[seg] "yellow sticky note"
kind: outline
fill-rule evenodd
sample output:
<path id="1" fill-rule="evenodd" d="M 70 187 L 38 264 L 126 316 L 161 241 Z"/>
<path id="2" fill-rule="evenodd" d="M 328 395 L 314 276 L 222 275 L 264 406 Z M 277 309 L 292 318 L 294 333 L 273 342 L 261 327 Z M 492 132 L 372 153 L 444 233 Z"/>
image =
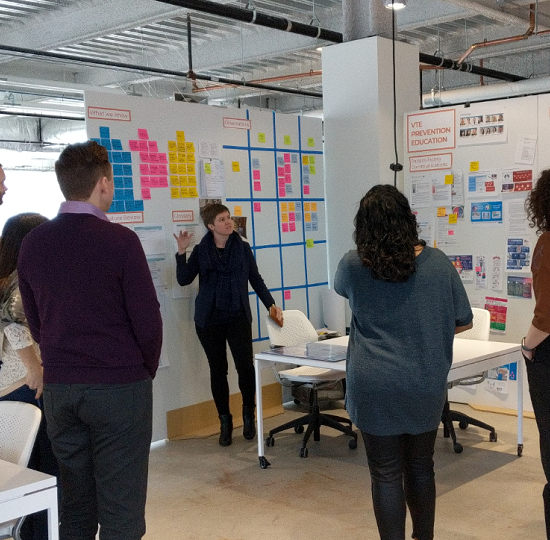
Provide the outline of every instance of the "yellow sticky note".
<path id="1" fill-rule="evenodd" d="M 170 181 L 171 185 L 175 186 L 179 186 L 180 184 L 179 176 L 173 175 L 170 176 Z"/>
<path id="2" fill-rule="evenodd" d="M 189 188 L 181 188 L 181 197 L 184 198 L 188 198 L 189 196 Z"/>
<path id="3" fill-rule="evenodd" d="M 458 217 L 457 214 L 453 213 L 452 212 L 449 216 L 448 224 L 456 224 L 457 222 Z"/>
<path id="4" fill-rule="evenodd" d="M 179 141 L 181 142 L 177 142 L 177 146 L 176 148 L 178 152 L 186 152 L 186 145 L 184 141 Z"/>
<path id="5" fill-rule="evenodd" d="M 317 210 L 317 204 L 316 202 L 312 202 L 311 205 L 311 210 L 312 212 L 316 212 Z"/>
<path id="6" fill-rule="evenodd" d="M 288 210 L 288 203 L 284 202 L 286 203 L 281 203 L 281 212 L 287 212 Z"/>
<path id="7" fill-rule="evenodd" d="M 311 175 L 315 175 L 316 173 L 316 167 L 313 165 L 311 165 L 309 166 L 310 172 Z"/>
<path id="8" fill-rule="evenodd" d="M 310 204 L 312 203 L 307 202 L 305 203 L 304 204 L 304 211 L 310 211 Z"/>
<path id="9" fill-rule="evenodd" d="M 178 165 L 175 163 L 170 163 L 169 166 L 169 173 L 172 174 L 178 174 Z"/>
<path id="10" fill-rule="evenodd" d="M 232 168 L 233 172 L 240 172 L 240 163 L 238 161 L 234 161 L 233 163 L 232 161 Z"/>
<path id="11" fill-rule="evenodd" d="M 190 187 L 189 190 L 189 197 L 196 198 L 198 197 L 198 193 L 197 188 L 193 187 Z"/>
<path id="12" fill-rule="evenodd" d="M 290 202 L 289 204 L 288 202 L 288 207 L 290 212 L 294 212 L 295 210 L 295 204 L 294 202 Z"/>
<path id="13" fill-rule="evenodd" d="M 284 223 L 288 223 L 289 219 L 288 213 L 282 213 L 281 216 L 281 221 Z"/>
<path id="14" fill-rule="evenodd" d="M 314 240 L 312 239 L 306 239 L 306 247 L 309 248 L 313 248 L 314 246 Z"/>
<path id="15" fill-rule="evenodd" d="M 195 155 L 194 153 L 187 153 L 187 163 L 194 163 L 196 162 Z"/>
<path id="16" fill-rule="evenodd" d="M 438 207 L 437 212 L 437 217 L 445 217 L 446 215 L 446 208 L 444 207 Z"/>
<path id="17" fill-rule="evenodd" d="M 307 156 L 303 156 L 302 159 L 302 164 L 306 165 L 309 164 L 309 157 Z"/>
<path id="18" fill-rule="evenodd" d="M 209 163 L 204 163 L 204 169 L 206 174 L 211 174 L 211 164 Z"/>
<path id="19" fill-rule="evenodd" d="M 237 216 L 242 216 L 242 207 L 240 206 L 235 206 L 234 209 L 234 215 Z"/>
<path id="20" fill-rule="evenodd" d="M 192 175 L 190 176 L 188 176 L 188 185 L 191 186 L 195 186 L 197 185 L 196 176 Z"/>
<path id="21" fill-rule="evenodd" d="M 479 162 L 477 161 L 473 161 L 471 162 L 470 163 L 470 172 L 480 171 L 479 170 Z"/>
<path id="22" fill-rule="evenodd" d="M 186 176 L 179 176 L 180 184 L 182 186 L 187 186 L 188 184 L 188 177 Z"/>
<path id="23" fill-rule="evenodd" d="M 171 198 L 175 199 L 176 198 L 180 198 L 180 189 L 178 188 L 171 188 Z"/>
<path id="24" fill-rule="evenodd" d="M 450 175 L 445 175 L 445 184 L 453 184 L 454 178 L 452 174 L 448 174 Z"/>
<path id="25" fill-rule="evenodd" d="M 180 163 L 185 163 L 186 161 L 186 154 L 181 152 L 178 152 L 177 157 L 178 155 L 177 161 Z"/>
<path id="26" fill-rule="evenodd" d="M 311 214 L 308 212 L 306 212 L 305 215 L 305 222 L 311 222 Z"/>
<path id="27" fill-rule="evenodd" d="M 194 154 L 195 150 L 194 143 L 192 142 L 186 142 L 186 151 L 189 152 L 193 152 Z"/>
<path id="28" fill-rule="evenodd" d="M 177 151 L 177 142 L 175 141 L 168 141 L 168 150 L 171 151 Z"/>
<path id="29" fill-rule="evenodd" d="M 314 165 L 315 163 L 315 157 L 316 156 L 313 155 L 309 156 L 309 163 L 310 165 Z"/>
<path id="30" fill-rule="evenodd" d="M 315 142 L 314 138 L 310 137 L 307 139 L 307 143 L 309 147 L 313 147 L 315 146 Z"/>
<path id="31" fill-rule="evenodd" d="M 267 142 L 266 141 L 266 138 L 265 133 L 258 133 L 258 142 L 263 143 Z"/>
<path id="32" fill-rule="evenodd" d="M 193 164 L 187 164 L 187 174 L 190 175 L 194 175 L 196 174 L 195 169 L 195 164 L 191 163 Z"/>
<path id="33" fill-rule="evenodd" d="M 284 135 L 284 144 L 287 145 L 291 145 L 291 139 L 290 135 Z"/>
<path id="34" fill-rule="evenodd" d="M 176 137 L 177 141 L 185 141 L 185 135 L 184 131 L 176 131 Z"/>
<path id="35" fill-rule="evenodd" d="M 168 154 L 169 162 L 173 163 L 178 161 L 178 156 L 177 152 L 169 152 Z"/>

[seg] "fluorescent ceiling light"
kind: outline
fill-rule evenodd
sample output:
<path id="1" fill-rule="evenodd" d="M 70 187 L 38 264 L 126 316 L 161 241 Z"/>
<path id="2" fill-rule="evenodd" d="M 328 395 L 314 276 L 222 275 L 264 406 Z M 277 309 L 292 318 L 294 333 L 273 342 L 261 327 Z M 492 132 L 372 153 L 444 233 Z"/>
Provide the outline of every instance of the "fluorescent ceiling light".
<path id="1" fill-rule="evenodd" d="M 407 0 L 384 0 L 384 6 L 389 9 L 399 10 L 405 8 L 407 3 Z"/>

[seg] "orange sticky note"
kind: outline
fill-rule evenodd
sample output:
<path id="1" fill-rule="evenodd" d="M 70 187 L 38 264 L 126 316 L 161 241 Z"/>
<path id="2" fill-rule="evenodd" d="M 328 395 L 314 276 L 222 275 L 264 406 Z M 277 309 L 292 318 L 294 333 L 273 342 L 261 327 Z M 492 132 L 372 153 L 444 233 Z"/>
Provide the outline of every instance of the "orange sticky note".
<path id="1" fill-rule="evenodd" d="M 282 213 L 281 216 L 281 221 L 284 223 L 288 223 L 289 219 L 288 213 Z"/>
<path id="2" fill-rule="evenodd" d="M 289 202 L 291 203 L 288 203 L 289 210 L 290 212 L 294 212 L 295 210 L 295 203 L 293 202 Z"/>
<path id="3" fill-rule="evenodd" d="M 242 207 L 240 206 L 235 206 L 234 209 L 234 215 L 237 216 L 242 216 Z"/>
<path id="4" fill-rule="evenodd" d="M 444 207 L 438 207 L 437 212 L 437 217 L 445 217 L 446 215 L 446 208 Z"/>
<path id="5" fill-rule="evenodd" d="M 306 213 L 304 218 L 306 222 L 311 222 L 311 214 L 307 212 Z"/>
<path id="6" fill-rule="evenodd" d="M 307 165 L 309 163 L 309 159 L 308 156 L 303 156 L 302 159 L 302 164 Z"/>
<path id="7" fill-rule="evenodd" d="M 312 203 L 307 202 L 305 203 L 304 204 L 304 211 L 310 211 L 310 204 Z"/>
<path id="8" fill-rule="evenodd" d="M 288 210 L 288 203 L 284 202 L 286 203 L 281 203 L 281 212 L 287 212 Z"/>
<path id="9" fill-rule="evenodd" d="M 312 212 L 316 212 L 317 210 L 317 204 L 316 202 L 312 202 L 311 205 L 311 210 Z"/>

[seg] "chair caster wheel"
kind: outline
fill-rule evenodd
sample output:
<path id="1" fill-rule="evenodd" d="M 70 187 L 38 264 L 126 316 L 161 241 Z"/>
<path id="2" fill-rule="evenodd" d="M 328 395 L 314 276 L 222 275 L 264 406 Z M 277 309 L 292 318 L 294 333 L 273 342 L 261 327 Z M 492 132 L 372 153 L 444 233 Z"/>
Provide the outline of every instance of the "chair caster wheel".
<path id="1" fill-rule="evenodd" d="M 298 426 L 297 425 L 294 429 L 295 433 L 300 434 L 304 432 L 304 426 L 302 425 Z"/>
<path id="2" fill-rule="evenodd" d="M 497 440 L 497 433 L 495 432 L 491 432 L 489 438 L 490 442 L 496 442 Z"/>
<path id="3" fill-rule="evenodd" d="M 459 428 L 463 430 L 467 429 L 468 425 L 469 425 L 468 422 L 464 421 L 460 421 L 459 424 Z"/>
<path id="4" fill-rule="evenodd" d="M 308 456 L 308 449 L 306 448 L 301 448 L 300 451 L 300 457 L 303 458 L 307 458 Z"/>
<path id="5" fill-rule="evenodd" d="M 267 437 L 265 442 L 267 447 L 273 447 L 275 443 L 274 437 L 270 436 L 268 437 Z"/>
<path id="6" fill-rule="evenodd" d="M 266 456 L 263 456 L 259 457 L 260 466 L 262 469 L 266 469 L 270 464 L 265 457 Z"/>
<path id="7" fill-rule="evenodd" d="M 458 454 L 463 452 L 463 446 L 459 443 L 457 443 L 453 445 L 453 448 L 454 452 Z"/>
<path id="8" fill-rule="evenodd" d="M 351 439 L 348 443 L 348 445 L 349 449 L 353 450 L 357 448 L 357 440 L 355 439 Z"/>
<path id="9" fill-rule="evenodd" d="M 517 453 L 518 457 L 520 457 L 522 456 L 523 448 L 523 444 L 518 444 L 517 449 Z"/>

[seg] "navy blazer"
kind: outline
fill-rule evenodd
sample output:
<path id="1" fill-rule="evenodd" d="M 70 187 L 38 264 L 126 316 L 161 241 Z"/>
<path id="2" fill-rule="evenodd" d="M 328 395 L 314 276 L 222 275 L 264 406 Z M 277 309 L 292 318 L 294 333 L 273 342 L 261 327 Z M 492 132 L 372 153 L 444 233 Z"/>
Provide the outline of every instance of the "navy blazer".
<path id="1" fill-rule="evenodd" d="M 186 254 L 180 255 L 176 253 L 177 270 L 176 275 L 178 283 L 182 286 L 189 285 L 199 274 L 199 289 L 195 304 L 195 312 L 194 319 L 197 326 L 201 328 L 205 327 L 207 318 L 214 304 L 217 279 L 217 272 L 211 268 L 201 268 L 199 250 L 207 249 L 205 243 L 201 242 L 195 246 L 188 260 Z M 266 308 L 269 309 L 275 302 L 258 270 L 256 262 L 249 244 L 243 241 L 237 232 L 232 232 L 236 237 L 233 241 L 242 242 L 244 250 L 244 259 L 241 273 L 238 277 L 241 300 L 249 323 L 253 322 L 248 295 L 248 281 Z M 211 234 L 210 230 L 207 234 Z"/>

